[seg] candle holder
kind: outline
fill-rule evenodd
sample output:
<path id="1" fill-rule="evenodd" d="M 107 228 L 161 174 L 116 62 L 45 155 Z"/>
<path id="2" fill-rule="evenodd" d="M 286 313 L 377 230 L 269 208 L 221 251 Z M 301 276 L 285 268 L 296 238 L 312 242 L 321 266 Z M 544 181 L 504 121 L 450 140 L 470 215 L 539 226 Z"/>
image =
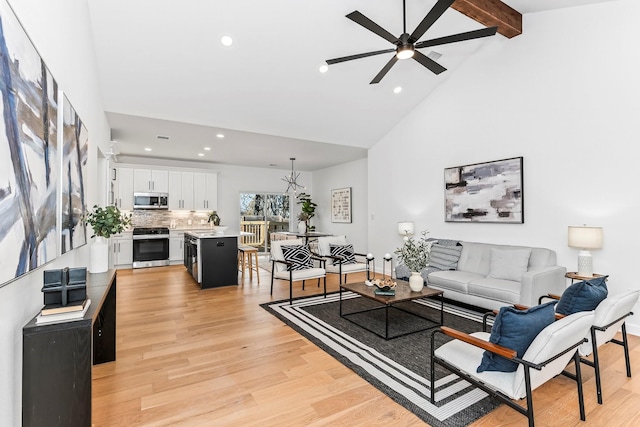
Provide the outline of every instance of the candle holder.
<path id="1" fill-rule="evenodd" d="M 373 286 L 372 280 L 376 279 L 375 278 L 375 259 L 373 255 L 374 254 L 368 253 L 366 256 L 366 278 L 365 285 L 369 286 Z M 371 264 L 373 264 L 373 273 L 371 269 L 371 268 Z"/>
<path id="2" fill-rule="evenodd" d="M 386 265 L 388 261 L 390 264 L 390 276 L 388 277 L 392 278 L 393 270 L 393 257 L 388 253 L 386 253 L 383 258 L 383 281 L 386 277 Z"/>

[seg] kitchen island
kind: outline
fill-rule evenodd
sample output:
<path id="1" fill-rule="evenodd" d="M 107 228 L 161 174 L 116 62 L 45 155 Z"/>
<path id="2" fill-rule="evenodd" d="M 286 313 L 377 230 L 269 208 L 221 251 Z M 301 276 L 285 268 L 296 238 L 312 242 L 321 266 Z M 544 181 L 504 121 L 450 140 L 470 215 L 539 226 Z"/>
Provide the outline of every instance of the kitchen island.
<path id="1" fill-rule="evenodd" d="M 203 289 L 234 285 L 238 286 L 238 277 L 237 260 L 239 232 L 187 231 L 184 234 L 184 264 L 194 279 Z"/>

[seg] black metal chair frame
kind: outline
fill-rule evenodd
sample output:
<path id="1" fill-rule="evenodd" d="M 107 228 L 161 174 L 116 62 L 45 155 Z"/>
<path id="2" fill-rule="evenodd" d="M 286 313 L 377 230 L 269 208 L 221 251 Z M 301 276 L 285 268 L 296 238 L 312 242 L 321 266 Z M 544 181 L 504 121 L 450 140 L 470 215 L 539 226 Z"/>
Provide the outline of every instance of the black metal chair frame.
<path id="1" fill-rule="evenodd" d="M 509 397 L 499 391 L 495 390 L 444 360 L 435 356 L 435 334 L 440 333 L 447 335 L 441 328 L 433 331 L 431 335 L 431 369 L 430 373 L 431 401 L 435 405 L 435 364 L 437 363 L 479 388 L 528 418 L 529 426 L 534 427 L 534 417 L 530 369 L 540 370 L 548 364 L 563 355 L 575 349 L 573 359 L 575 366 L 576 374 L 574 375 L 565 371 L 562 374 L 575 380 L 577 385 L 580 414 L 580 420 L 585 421 L 585 414 L 582 382 L 580 366 L 580 357 L 577 350 L 578 346 L 587 341 L 585 338 L 577 343 L 572 345 L 553 357 L 537 365 L 517 357 L 508 359 L 524 366 L 526 397 L 527 404 L 525 409 L 516 403 Z M 484 349 L 490 351 L 490 349 Z"/>
<path id="2" fill-rule="evenodd" d="M 293 271 L 291 267 L 293 263 L 283 260 L 272 259 L 272 267 L 271 282 L 270 295 L 274 294 L 273 293 L 273 287 L 274 283 L 275 267 L 276 263 L 280 263 L 286 265 L 289 272 L 289 304 L 292 305 L 292 286 L 294 281 L 293 278 Z M 320 262 L 320 267 L 324 268 L 325 259 L 312 256 L 311 259 L 315 260 Z M 323 278 L 324 286 L 324 297 L 326 298 L 327 293 L 326 282 L 326 268 L 325 270 L 325 274 Z M 302 279 L 302 289 L 304 290 L 306 279 Z M 320 278 L 317 278 L 318 282 L 318 287 L 320 287 Z"/>

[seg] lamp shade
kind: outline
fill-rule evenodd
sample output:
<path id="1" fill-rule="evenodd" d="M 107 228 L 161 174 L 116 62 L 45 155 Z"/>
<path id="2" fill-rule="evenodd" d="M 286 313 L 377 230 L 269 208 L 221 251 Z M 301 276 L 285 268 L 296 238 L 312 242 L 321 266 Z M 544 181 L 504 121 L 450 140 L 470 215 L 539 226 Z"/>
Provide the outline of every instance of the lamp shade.
<path id="1" fill-rule="evenodd" d="M 602 227 L 572 226 L 568 226 L 568 246 L 570 247 L 584 249 L 597 249 L 602 248 L 603 234 Z"/>
<path id="2" fill-rule="evenodd" d="M 408 221 L 400 221 L 402 222 L 398 222 L 398 234 L 403 235 L 401 236 L 413 235 L 414 233 L 414 222 Z"/>

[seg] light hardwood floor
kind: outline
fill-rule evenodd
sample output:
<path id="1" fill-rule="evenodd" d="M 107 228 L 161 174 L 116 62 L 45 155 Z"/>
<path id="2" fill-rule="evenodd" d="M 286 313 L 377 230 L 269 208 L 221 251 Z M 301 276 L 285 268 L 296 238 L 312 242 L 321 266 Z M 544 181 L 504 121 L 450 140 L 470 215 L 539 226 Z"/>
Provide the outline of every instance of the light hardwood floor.
<path id="1" fill-rule="evenodd" d="M 243 285 L 201 291 L 182 266 L 117 271 L 117 361 L 93 367 L 93 425 L 98 426 L 298 426 L 306 425 L 367 426 L 381 425 L 408 426 L 425 425 L 419 419 L 261 308 L 258 304 L 288 297 L 288 283 L 276 281 L 273 298 L 269 295 L 270 273 L 261 269 L 261 284 L 250 283 L 247 274 Z M 622 348 L 610 343 L 602 349 L 604 405 L 597 405 L 593 369 L 583 365 L 587 422 L 579 422 L 575 383 L 564 377 L 556 378 L 533 392 L 537 426 L 640 426 L 640 337 L 631 336 L 632 379 L 626 378 Z M 477 426 L 526 426 L 526 418 L 504 405 L 473 424 Z M 294 296 L 311 295 L 320 291 L 311 280 L 304 291 L 294 284 Z M 337 276 L 329 275 L 328 291 L 338 290 Z M 352 275 L 350 281 L 363 276 Z"/>

